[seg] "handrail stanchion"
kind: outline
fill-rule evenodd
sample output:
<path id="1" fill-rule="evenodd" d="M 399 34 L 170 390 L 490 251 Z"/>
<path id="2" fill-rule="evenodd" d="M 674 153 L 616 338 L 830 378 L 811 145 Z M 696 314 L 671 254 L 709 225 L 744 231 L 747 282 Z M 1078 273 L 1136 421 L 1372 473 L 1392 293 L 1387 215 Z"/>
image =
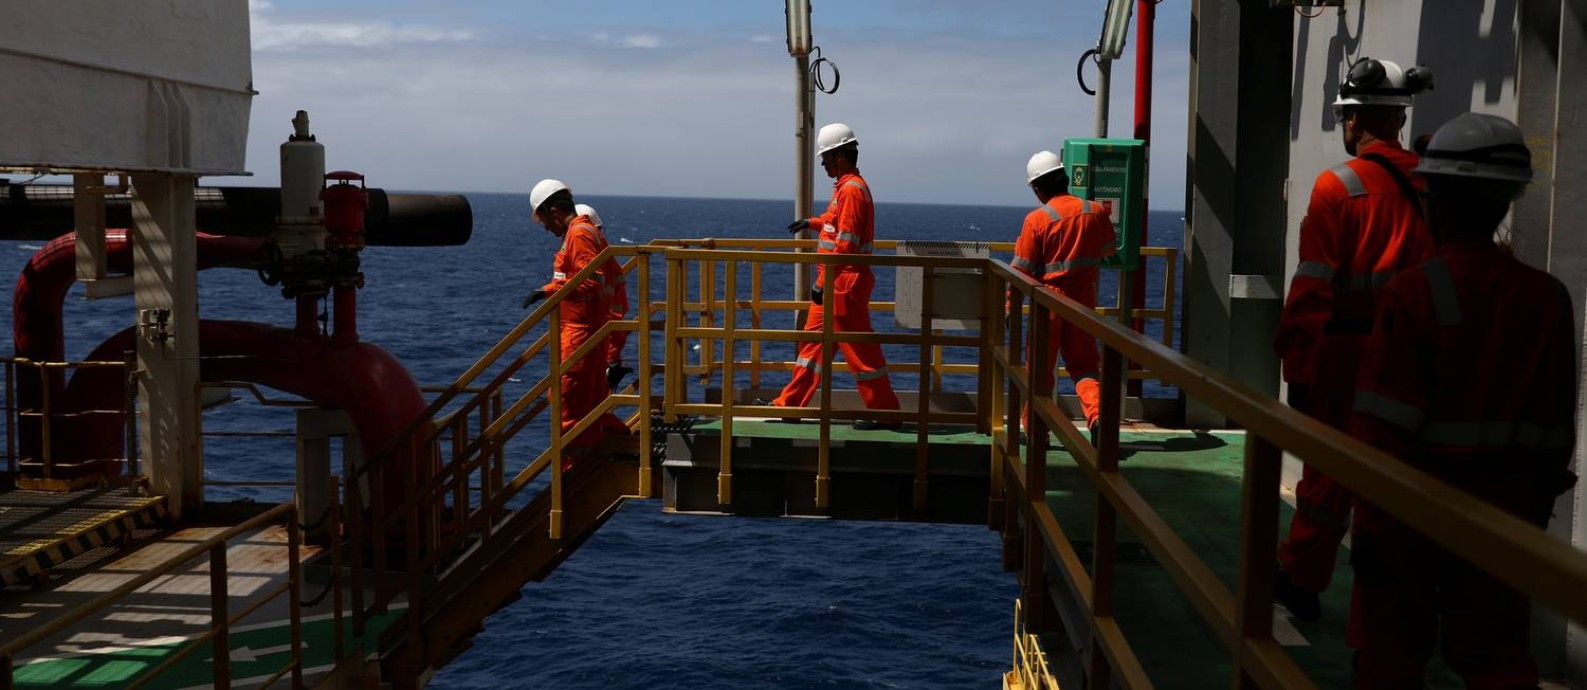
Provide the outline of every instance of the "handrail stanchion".
<path id="1" fill-rule="evenodd" d="M 716 260 L 706 260 L 701 262 L 699 293 L 701 306 L 700 321 L 699 326 L 703 328 L 712 328 L 716 325 L 715 302 L 715 290 Z M 715 368 L 715 356 L 716 340 L 702 337 L 700 341 L 700 385 L 704 388 L 711 377 Z"/>
<path id="2" fill-rule="evenodd" d="M 821 357 L 819 364 L 820 394 L 818 464 L 816 482 L 816 509 L 830 508 L 830 455 L 832 400 L 831 380 L 836 346 L 833 341 L 834 323 L 834 309 L 822 306 Z M 835 301 L 834 279 L 839 265 L 825 262 L 822 279 L 823 302 Z"/>
<path id="3" fill-rule="evenodd" d="M 125 455 L 127 464 L 125 470 L 131 481 L 128 488 L 129 494 L 137 492 L 139 484 L 138 479 L 141 473 L 137 436 L 137 425 L 136 404 L 138 393 L 138 386 L 136 366 L 136 353 L 130 350 L 124 354 L 125 378 L 125 410 L 124 414 L 125 426 Z"/>
<path id="4" fill-rule="evenodd" d="M 16 438 L 19 412 L 16 408 L 15 381 L 17 374 L 17 364 L 15 360 L 9 358 L 5 363 L 5 381 L 6 451 L 8 462 L 8 470 L 11 476 L 15 477 L 18 470 L 18 463 Z"/>
<path id="5" fill-rule="evenodd" d="M 763 266 L 762 262 L 752 262 L 751 267 L 751 303 L 750 316 L 752 329 L 759 330 L 762 326 L 761 303 Z M 762 341 L 758 338 L 750 340 L 750 389 L 758 391 L 760 387 L 762 359 L 761 354 Z"/>
<path id="6" fill-rule="evenodd" d="M 333 652 L 338 661 L 345 658 L 343 590 L 344 583 L 342 571 L 343 561 L 343 520 L 340 487 L 341 478 L 333 473 L 331 479 L 331 492 L 332 502 L 330 506 L 329 519 L 330 544 L 333 623 Z"/>
<path id="7" fill-rule="evenodd" d="M 1273 620 L 1273 590 L 1276 573 L 1282 453 L 1279 448 L 1257 434 L 1247 434 L 1244 457 L 1244 480 L 1242 489 L 1241 532 L 1238 596 L 1240 636 L 1245 643 L 1271 640 Z M 1245 688 L 1258 687 L 1246 664 L 1243 648 L 1233 655 L 1236 687 Z"/>
<path id="8" fill-rule="evenodd" d="M 431 506 L 421 503 L 405 510 L 406 533 L 405 578 L 408 597 L 408 607 L 405 617 L 407 623 L 409 639 L 422 654 L 426 643 L 423 633 L 423 622 L 426 606 L 423 597 L 420 568 L 421 532 L 420 512 L 434 510 Z M 405 495 L 411 500 L 418 496 L 417 467 L 418 458 L 413 457 L 418 444 L 410 442 L 399 448 L 397 452 L 409 454 L 414 460 L 407 464 L 408 470 L 404 475 Z"/>
<path id="9" fill-rule="evenodd" d="M 548 426 L 550 431 L 551 483 L 551 505 L 548 518 L 550 539 L 560 539 L 562 535 L 563 497 L 563 470 L 566 440 L 563 436 L 562 425 L 564 400 L 560 380 L 565 371 L 562 355 L 563 348 L 560 309 L 551 312 L 549 327 L 551 342 L 549 349 L 550 363 L 547 376 L 553 377 L 549 392 L 550 401 Z"/>
<path id="10" fill-rule="evenodd" d="M 650 253 L 640 253 L 638 257 L 638 285 L 640 296 L 638 304 L 638 369 L 639 380 L 636 384 L 636 392 L 640 393 L 639 414 L 640 454 L 641 458 L 638 491 L 640 495 L 648 497 L 652 495 L 652 434 L 651 423 L 653 415 L 652 403 L 651 340 Z"/>
<path id="11" fill-rule="evenodd" d="M 1103 645 L 1102 620 L 1113 618 L 1114 583 L 1117 528 L 1117 511 L 1103 491 L 1097 491 L 1093 545 L 1092 594 L 1092 633 L 1090 637 L 1090 688 L 1104 690 L 1109 687 L 1112 671 Z M 1118 473 L 1119 431 L 1122 385 L 1126 372 L 1124 360 L 1118 350 L 1107 346 L 1103 348 L 1101 406 L 1097 455 L 1098 471 L 1104 475 Z"/>
<path id="12" fill-rule="evenodd" d="M 289 610 L 292 675 L 292 685 L 294 689 L 304 688 L 302 654 L 303 645 L 302 616 L 302 590 L 303 582 L 300 549 L 303 533 L 300 521 L 301 516 L 295 508 L 288 514 L 288 576 L 289 580 L 288 601 Z M 335 644 L 340 648 L 340 597 L 338 592 L 335 597 L 337 611 L 333 628 L 337 637 Z M 331 587 L 335 587 L 339 575 L 333 570 Z M 333 544 L 333 568 L 338 562 Z M 340 537 L 332 531 L 331 538 L 333 542 Z M 335 501 L 333 497 L 330 510 L 335 511 Z M 335 527 L 334 518 L 330 528 Z M 332 490 L 335 487 L 333 476 Z"/>
<path id="13" fill-rule="evenodd" d="M 666 283 L 666 294 L 664 330 L 663 401 L 665 422 L 672 423 L 677 421 L 674 405 L 679 404 L 674 379 L 679 373 L 680 366 L 675 363 L 681 345 L 676 334 L 680 317 L 677 264 L 682 260 L 664 252 L 664 260 L 668 267 L 665 277 Z"/>
<path id="14" fill-rule="evenodd" d="M 992 436 L 990 445 L 989 490 L 987 525 L 989 529 L 1000 530 L 1005 526 L 1003 511 L 1005 486 L 1004 477 L 1004 461 L 1001 444 L 996 439 L 995 432 L 1001 428 L 1000 423 L 1002 390 L 1005 375 L 993 353 L 993 348 L 1002 346 L 1001 338 L 1004 331 L 1004 313 L 998 299 L 1000 285 L 992 271 L 985 271 L 982 276 L 983 302 L 983 318 L 981 323 L 980 380 L 977 398 L 978 432 Z"/>
<path id="15" fill-rule="evenodd" d="M 737 272 L 737 261 L 725 261 L 725 304 L 727 309 L 723 319 L 723 350 L 722 367 L 720 452 L 717 499 L 719 505 L 728 506 L 732 505 L 732 453 L 734 442 L 732 434 L 734 397 L 736 387 L 734 378 Z"/>
<path id="16" fill-rule="evenodd" d="M 1025 441 L 1024 463 L 1026 500 L 1024 507 L 1026 525 L 1024 563 L 1024 598 L 1027 606 L 1027 626 L 1039 632 L 1051 629 L 1047 614 L 1052 605 L 1049 601 L 1045 571 L 1045 545 L 1037 518 L 1039 508 L 1046 506 L 1046 457 L 1049 446 L 1049 421 L 1041 412 L 1040 402 L 1050 397 L 1053 391 L 1039 387 L 1041 354 L 1047 350 L 1051 332 L 1047 327 L 1048 311 L 1037 299 L 1031 299 L 1030 347 L 1026 353 L 1026 393 L 1024 409 L 1014 409 L 1012 413 L 1024 417 Z"/>
<path id="17" fill-rule="evenodd" d="M 231 686 L 229 637 L 230 617 L 228 610 L 227 581 L 227 546 L 222 542 L 210 548 L 210 590 L 213 637 L 213 686 L 222 690 Z M 289 512 L 288 519 L 295 520 L 295 516 Z"/>
<path id="18" fill-rule="evenodd" d="M 52 444 L 51 404 L 49 368 L 40 364 L 38 368 L 41 380 L 40 397 L 41 455 L 42 460 L 43 478 L 47 480 L 52 479 L 53 462 L 52 457 Z"/>
<path id="19" fill-rule="evenodd" d="M 917 436 L 916 466 L 913 488 L 913 509 L 923 515 L 929 508 L 928 482 L 929 470 L 929 430 L 930 396 L 933 389 L 931 372 L 935 365 L 930 359 L 934 319 L 934 306 L 932 283 L 933 269 L 925 266 L 922 270 L 922 282 L 925 288 L 922 297 L 922 321 L 920 333 L 920 353 L 919 376 Z M 935 349 L 939 356 L 942 349 L 938 345 Z"/>

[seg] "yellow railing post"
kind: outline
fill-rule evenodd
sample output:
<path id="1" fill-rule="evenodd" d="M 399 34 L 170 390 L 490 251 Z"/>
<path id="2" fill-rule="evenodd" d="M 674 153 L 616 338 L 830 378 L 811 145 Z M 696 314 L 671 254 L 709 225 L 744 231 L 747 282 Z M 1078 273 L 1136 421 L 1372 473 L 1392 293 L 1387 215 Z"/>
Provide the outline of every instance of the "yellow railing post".
<path id="1" fill-rule="evenodd" d="M 1049 601 L 1045 571 L 1045 544 L 1040 530 L 1036 528 L 1039 510 L 1046 507 L 1046 457 L 1049 445 L 1049 421 L 1041 412 L 1039 402 L 1051 398 L 1052 390 L 1041 387 L 1042 374 L 1039 369 L 1041 354 L 1047 350 L 1051 333 L 1047 326 L 1048 314 L 1045 307 L 1033 301 L 1030 319 L 1031 344 L 1026 354 L 1026 397 L 1025 412 L 1011 406 L 1011 414 L 1024 416 L 1025 445 L 1024 460 L 1026 501 L 1023 510 L 1026 523 L 1024 565 L 1024 595 L 1028 626 L 1039 632 L 1049 629 L 1048 612 L 1052 605 Z"/>
<path id="2" fill-rule="evenodd" d="M 551 474 L 551 505 L 548 518 L 550 539 L 560 539 L 562 535 L 564 446 L 566 442 L 561 425 L 564 402 L 560 378 L 565 373 L 562 357 L 562 335 L 560 309 L 550 316 L 549 331 L 551 342 L 549 349 L 550 363 L 548 374 L 552 383 L 549 390 L 550 416 L 548 423 L 550 434 Z"/>
<path id="3" fill-rule="evenodd" d="M 699 325 L 705 329 L 715 326 L 715 288 L 716 260 L 703 260 L 701 264 L 699 287 L 701 309 Z M 711 377 L 715 364 L 715 339 L 701 338 L 699 343 L 701 372 L 699 381 L 703 389 Z"/>
<path id="4" fill-rule="evenodd" d="M 1003 304 L 997 299 L 1002 291 L 998 289 L 1000 285 L 991 271 L 984 271 L 982 284 L 984 316 L 981 323 L 980 380 L 977 397 L 978 429 L 979 433 L 992 435 L 990 446 L 989 491 L 987 525 L 989 529 L 1001 530 L 1004 525 L 1005 460 L 995 433 L 1002 428 L 1002 390 L 1006 375 L 994 354 L 994 349 L 1003 346 L 1004 322 Z"/>
<path id="5" fill-rule="evenodd" d="M 227 548 L 224 541 L 210 548 L 210 590 L 213 637 L 213 686 L 219 690 L 229 688 L 231 683 L 229 638 L 230 618 L 228 611 L 227 580 L 228 576 L 227 563 Z M 289 514 L 289 519 L 296 518 Z"/>
<path id="6" fill-rule="evenodd" d="M 751 265 L 751 328 L 758 331 L 762 326 L 761 302 L 762 288 L 762 263 L 754 261 Z M 750 389 L 759 391 L 761 378 L 761 341 L 758 337 L 750 341 Z"/>
<path id="7" fill-rule="evenodd" d="M 289 641 L 291 645 L 291 676 L 294 689 L 304 688 L 302 655 L 303 643 L 302 618 L 302 592 L 303 582 L 300 549 L 303 535 L 301 522 L 302 516 L 294 507 L 288 514 L 288 575 Z M 340 648 L 340 606 L 338 602 L 334 627 L 337 637 L 334 644 Z M 332 571 L 332 586 L 337 586 L 336 580 L 340 574 Z M 340 535 L 331 532 L 330 539 L 334 542 L 339 541 Z M 331 510 L 334 511 L 336 499 L 333 492 Z M 336 487 L 333 476 L 332 491 Z"/>
<path id="8" fill-rule="evenodd" d="M 634 388 L 640 397 L 639 409 L 640 461 L 638 494 L 649 497 L 652 492 L 652 434 L 651 423 L 653 414 L 652 405 L 651 336 L 650 253 L 639 253 L 637 257 L 638 286 L 640 295 L 638 303 L 638 328 L 636 335 L 638 342 L 638 360 L 637 371 L 639 378 Z"/>
<path id="9" fill-rule="evenodd" d="M 52 397 L 50 393 L 49 367 L 42 364 L 38 366 L 41 381 L 40 400 L 41 455 L 44 479 L 52 479 L 53 460 L 52 439 Z"/>
<path id="10" fill-rule="evenodd" d="M 922 282 L 925 287 L 922 297 L 922 319 L 919 351 L 920 355 L 919 376 L 917 438 L 916 467 L 913 488 L 913 509 L 918 513 L 924 514 L 929 508 L 928 482 L 929 470 L 929 426 L 928 422 L 931 391 L 935 390 L 932 374 L 935 362 L 931 359 L 934 328 L 934 306 L 932 283 L 933 270 L 926 266 L 922 271 Z M 941 346 L 935 348 L 936 355 L 940 356 Z"/>
<path id="11" fill-rule="evenodd" d="M 815 502 L 818 509 L 830 508 L 830 455 L 832 396 L 831 384 L 835 345 L 833 341 L 834 325 L 833 309 L 822 306 L 821 357 L 819 364 L 820 396 L 818 461 Z M 822 272 L 823 302 L 835 302 L 834 280 L 838 267 L 836 263 L 826 263 Z M 811 309 L 817 308 L 812 304 Z"/>
<path id="12" fill-rule="evenodd" d="M 1245 643 L 1271 641 L 1273 618 L 1273 589 L 1276 572 L 1282 451 L 1256 433 L 1247 434 L 1244 456 L 1244 480 L 1242 489 L 1241 532 L 1238 596 L 1240 636 Z M 1246 666 L 1244 644 L 1233 656 L 1235 671 L 1235 686 L 1239 688 L 1259 687 Z"/>
<path id="13" fill-rule="evenodd" d="M 1102 620 L 1113 618 L 1114 576 L 1117 530 L 1117 513 L 1111 501 L 1099 490 L 1096 501 L 1093 548 L 1092 589 L 1092 617 L 1088 682 L 1092 690 L 1106 690 L 1111 684 L 1112 670 L 1102 644 Z M 1103 350 L 1101 405 L 1097 458 L 1098 471 L 1104 475 L 1118 473 L 1120 406 L 1126 372 L 1123 358 L 1115 348 L 1105 346 Z"/>
<path id="14" fill-rule="evenodd" d="M 720 505 L 729 506 L 732 502 L 732 453 L 734 442 L 732 434 L 735 385 L 734 377 L 735 345 L 737 262 L 727 260 L 724 304 L 728 307 L 723 320 L 723 362 L 721 392 L 721 418 L 720 452 L 717 499 Z M 714 348 L 714 342 L 704 341 Z"/>

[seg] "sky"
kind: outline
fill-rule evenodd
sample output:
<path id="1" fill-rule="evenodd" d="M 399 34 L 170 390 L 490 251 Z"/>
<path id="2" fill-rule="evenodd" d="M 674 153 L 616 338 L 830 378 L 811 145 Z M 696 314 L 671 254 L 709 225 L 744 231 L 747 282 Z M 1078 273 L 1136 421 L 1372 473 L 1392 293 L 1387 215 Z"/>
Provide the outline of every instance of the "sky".
<path id="1" fill-rule="evenodd" d="M 671 2 L 492 0 L 447 3 L 440 0 L 250 0 L 255 96 L 246 164 L 254 179 L 208 178 L 206 184 L 275 184 L 279 149 L 297 109 L 306 109 L 331 169 L 355 169 L 386 189 L 525 193 L 541 177 L 559 177 L 579 194 L 792 199 L 794 187 L 794 61 L 786 54 L 784 3 L 777 0 L 679 0 Z M 839 120 L 853 127 L 861 143 L 861 169 L 881 201 L 1014 205 L 1035 203 L 1024 183 L 1024 163 L 1038 149 L 1058 150 L 1064 138 L 1094 136 L 1095 101 L 1076 85 L 1075 62 L 1098 40 L 1105 0 L 849 0 L 812 0 L 813 40 L 842 73 L 836 94 L 816 94 L 816 126 Z M 1189 0 L 1171 0 L 1158 7 L 1150 187 L 1153 208 L 1173 209 L 1182 204 L 1188 79 Z M 1133 129 L 1134 36 L 1122 60 L 1115 62 L 1110 134 L 1128 137 Z"/>

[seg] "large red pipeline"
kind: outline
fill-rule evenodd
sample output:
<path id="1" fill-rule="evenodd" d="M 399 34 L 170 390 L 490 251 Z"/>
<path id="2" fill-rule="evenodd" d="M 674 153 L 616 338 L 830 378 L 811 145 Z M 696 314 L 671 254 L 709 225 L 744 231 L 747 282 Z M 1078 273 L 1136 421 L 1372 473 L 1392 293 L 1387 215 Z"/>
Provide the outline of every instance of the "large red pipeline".
<path id="1" fill-rule="evenodd" d="M 398 360 L 383 348 L 369 343 L 335 341 L 317 333 L 305 334 L 264 324 L 234 321 L 204 320 L 199 323 L 200 350 L 205 354 L 200 364 L 200 380 L 207 382 L 231 381 L 253 383 L 300 396 L 321 404 L 345 410 L 365 446 L 372 450 L 383 447 L 424 410 L 426 403 L 416 382 Z M 59 450 L 77 458 L 113 457 L 120 449 L 124 418 L 118 414 L 77 417 L 78 425 L 65 436 L 76 442 Z M 65 409 L 112 409 L 118 407 L 122 389 L 121 374 L 115 370 L 86 368 L 73 377 L 61 401 Z M 90 358 L 115 358 L 134 345 L 133 327 L 113 335 L 95 349 Z M 399 500 L 407 492 L 403 472 L 389 472 L 384 483 L 386 498 Z M 435 472 L 427 463 L 391 463 L 387 467 L 420 467 L 420 482 Z"/>
<path id="2" fill-rule="evenodd" d="M 13 301 L 13 334 L 15 356 L 29 360 L 57 362 L 64 361 L 64 327 L 62 313 L 65 298 L 76 278 L 76 233 L 68 233 L 51 241 L 36 253 L 24 268 L 16 284 Z M 250 267 L 258 260 L 264 239 L 214 236 L 200 233 L 197 237 L 196 255 L 199 270 L 215 267 Z M 106 231 L 105 247 L 108 272 L 123 274 L 131 272 L 132 248 L 126 230 Z M 18 442 L 22 457 L 40 457 L 42 444 L 39 423 L 35 416 L 20 419 Z M 17 382 L 17 403 L 20 409 L 38 409 L 43 391 L 40 380 L 32 376 L 21 376 Z M 58 400 L 65 384 L 57 375 L 49 379 L 51 400 Z M 109 354 L 115 362 L 123 359 L 120 351 Z"/>

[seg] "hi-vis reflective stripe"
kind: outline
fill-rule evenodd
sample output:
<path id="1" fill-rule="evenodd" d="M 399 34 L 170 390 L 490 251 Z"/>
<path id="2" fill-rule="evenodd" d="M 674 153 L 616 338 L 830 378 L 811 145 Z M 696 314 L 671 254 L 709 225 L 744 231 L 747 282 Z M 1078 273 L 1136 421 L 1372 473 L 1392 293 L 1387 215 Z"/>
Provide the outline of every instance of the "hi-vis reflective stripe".
<path id="1" fill-rule="evenodd" d="M 1027 273 L 1031 273 L 1035 270 L 1035 266 L 1034 262 L 1024 258 L 1016 256 L 1011 262 L 1011 266 Z"/>
<path id="2" fill-rule="evenodd" d="M 1059 213 L 1049 205 L 1044 204 L 1040 207 L 1049 217 L 1050 221 L 1056 222 L 1062 219 Z"/>
<path id="3" fill-rule="evenodd" d="M 836 243 L 825 239 L 818 240 L 818 249 L 830 251 L 835 251 L 837 247 Z"/>
<path id="4" fill-rule="evenodd" d="M 886 370 L 879 369 L 875 370 L 854 372 L 854 379 L 857 381 L 867 381 L 881 379 L 887 376 Z"/>
<path id="5" fill-rule="evenodd" d="M 1571 448 L 1573 444 L 1573 428 L 1569 425 L 1546 426 L 1528 422 L 1454 422 L 1436 421 L 1427 423 L 1420 436 L 1425 441 L 1441 445 L 1479 447 L 1518 447 L 1533 450 L 1554 450 Z"/>
<path id="6" fill-rule="evenodd" d="M 1425 419 L 1425 413 L 1419 408 L 1404 402 L 1372 392 L 1360 391 L 1355 395 L 1354 410 L 1359 413 L 1372 415 L 1409 431 L 1417 431 Z"/>
<path id="7" fill-rule="evenodd" d="M 795 363 L 798 367 L 817 372 L 820 372 L 820 363 L 808 358 L 798 358 Z"/>
<path id="8" fill-rule="evenodd" d="M 1347 164 L 1342 164 L 1330 169 L 1343 184 L 1351 197 L 1356 197 L 1365 195 L 1367 190 L 1363 182 L 1354 170 Z"/>
<path id="9" fill-rule="evenodd" d="M 1304 261 L 1299 264 L 1296 273 L 1296 277 L 1304 277 L 1315 278 L 1327 281 L 1331 281 L 1335 275 L 1336 269 L 1328 264 L 1323 262 L 1313 261 Z"/>
<path id="10" fill-rule="evenodd" d="M 1064 272 L 1078 268 L 1099 267 L 1102 263 L 1100 259 L 1094 258 L 1077 258 L 1075 259 L 1066 260 L 1045 264 L 1044 269 L 1045 273 L 1049 274 L 1057 272 Z"/>
<path id="11" fill-rule="evenodd" d="M 567 279 L 567 275 L 563 272 L 557 271 L 553 271 L 553 278 L 559 280 Z"/>
<path id="12" fill-rule="evenodd" d="M 1463 314 L 1460 307 L 1458 294 L 1447 265 L 1442 259 L 1435 258 L 1424 262 L 1421 268 L 1427 279 L 1430 293 L 1440 327 L 1451 327 L 1459 325 L 1463 320 Z"/>
<path id="13" fill-rule="evenodd" d="M 873 243 L 865 243 L 859 246 L 859 253 L 868 254 L 873 252 Z"/>
<path id="14" fill-rule="evenodd" d="M 1372 273 L 1357 273 L 1349 275 L 1349 284 L 1351 288 L 1358 290 L 1375 290 L 1383 288 L 1393 276 L 1393 272 L 1376 272 Z"/>
<path id="15" fill-rule="evenodd" d="M 870 191 L 866 185 L 857 180 L 850 180 L 844 184 L 847 186 L 857 188 L 863 191 L 868 200 L 870 197 Z"/>
<path id="16" fill-rule="evenodd" d="M 838 232 L 836 236 L 839 241 L 846 241 L 857 244 L 860 242 L 859 237 L 851 232 L 844 231 L 842 232 Z"/>
<path id="17" fill-rule="evenodd" d="M 1090 200 L 1082 200 L 1082 214 L 1088 214 L 1092 213 L 1092 206 Z"/>

